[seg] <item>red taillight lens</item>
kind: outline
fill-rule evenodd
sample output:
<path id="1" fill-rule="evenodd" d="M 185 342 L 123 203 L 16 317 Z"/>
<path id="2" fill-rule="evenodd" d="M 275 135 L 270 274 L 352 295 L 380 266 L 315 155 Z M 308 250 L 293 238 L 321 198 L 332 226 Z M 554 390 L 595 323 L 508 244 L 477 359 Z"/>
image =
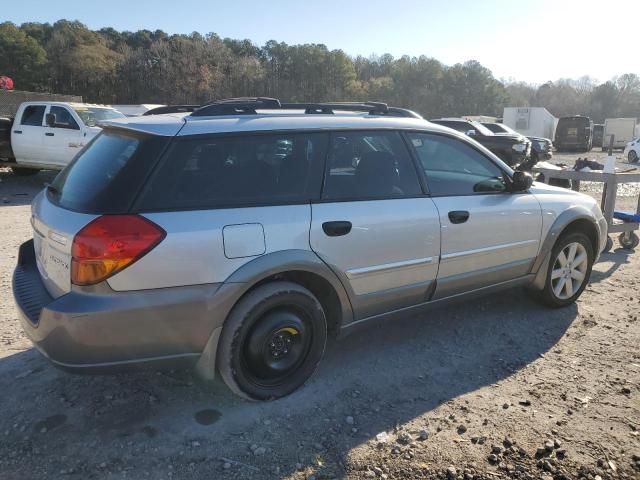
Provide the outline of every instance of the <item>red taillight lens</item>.
<path id="1" fill-rule="evenodd" d="M 165 231 L 154 223 L 138 215 L 109 215 L 99 217 L 84 227 L 74 238 L 72 247 L 71 282 L 77 285 L 89 285 L 98 283 L 120 271 L 146 254 L 162 241 L 166 235 Z"/>

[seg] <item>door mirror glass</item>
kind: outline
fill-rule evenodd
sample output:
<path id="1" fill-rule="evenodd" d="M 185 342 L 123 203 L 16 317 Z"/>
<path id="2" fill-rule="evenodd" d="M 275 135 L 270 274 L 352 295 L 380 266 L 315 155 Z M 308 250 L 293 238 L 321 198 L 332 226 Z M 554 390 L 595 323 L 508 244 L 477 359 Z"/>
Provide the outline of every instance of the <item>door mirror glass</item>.
<path id="1" fill-rule="evenodd" d="M 46 117 L 46 125 L 49 127 L 54 127 L 56 123 L 56 115 L 53 113 L 47 113 L 45 119 Z"/>
<path id="2" fill-rule="evenodd" d="M 532 186 L 533 178 L 531 174 L 527 172 L 519 171 L 519 170 L 514 172 L 512 179 L 512 188 L 511 188 L 513 192 L 520 192 L 528 190 Z"/>

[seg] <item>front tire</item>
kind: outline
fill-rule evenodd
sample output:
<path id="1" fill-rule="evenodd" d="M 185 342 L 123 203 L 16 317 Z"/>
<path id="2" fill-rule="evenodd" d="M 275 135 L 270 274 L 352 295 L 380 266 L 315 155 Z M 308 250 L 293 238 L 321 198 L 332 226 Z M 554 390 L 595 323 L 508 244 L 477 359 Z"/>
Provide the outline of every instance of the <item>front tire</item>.
<path id="1" fill-rule="evenodd" d="M 282 281 L 277 281 L 257 287 L 240 300 L 231 312 L 224 325 L 217 354 L 217 364 L 221 375 L 227 385 L 234 393 L 251 400 L 270 400 L 288 395 L 303 385 L 314 373 L 324 353 L 327 336 L 327 324 L 322 306 L 311 292 L 298 284 Z"/>
<path id="2" fill-rule="evenodd" d="M 630 150 L 628 154 L 628 159 L 629 163 L 637 163 L 639 158 L 638 155 L 634 150 Z"/>
<path id="3" fill-rule="evenodd" d="M 593 247 L 588 237 L 582 233 L 576 232 L 561 236 L 552 249 L 551 256 L 544 288 L 539 294 L 540 300 L 549 307 L 556 308 L 567 306 L 575 302 L 585 289 L 589 281 L 594 259 Z"/>

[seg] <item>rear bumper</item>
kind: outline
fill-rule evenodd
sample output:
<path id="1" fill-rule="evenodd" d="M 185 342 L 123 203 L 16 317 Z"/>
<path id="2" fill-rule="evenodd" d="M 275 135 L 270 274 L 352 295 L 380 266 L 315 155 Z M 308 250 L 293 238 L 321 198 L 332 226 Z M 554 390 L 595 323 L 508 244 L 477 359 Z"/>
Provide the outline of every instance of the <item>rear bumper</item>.
<path id="1" fill-rule="evenodd" d="M 109 372 L 139 366 L 181 366 L 195 363 L 199 358 L 213 330 L 222 325 L 228 311 L 227 302 L 217 300 L 231 297 L 228 293 L 237 291 L 238 285 L 211 284 L 129 292 L 114 292 L 105 283 L 90 288 L 76 289 L 55 299 L 51 297 L 44 286 L 36 265 L 32 239 L 22 245 L 13 278 L 13 292 L 24 331 L 36 347 L 56 365 L 68 370 L 87 372 Z"/>

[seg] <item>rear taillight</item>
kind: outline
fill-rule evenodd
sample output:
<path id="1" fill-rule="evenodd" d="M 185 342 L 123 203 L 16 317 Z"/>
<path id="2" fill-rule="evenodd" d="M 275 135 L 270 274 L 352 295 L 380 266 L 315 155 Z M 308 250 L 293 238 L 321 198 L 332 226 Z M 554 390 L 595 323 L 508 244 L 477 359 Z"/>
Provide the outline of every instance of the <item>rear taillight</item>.
<path id="1" fill-rule="evenodd" d="M 98 283 L 127 267 L 150 251 L 164 239 L 166 232 L 156 224 L 139 215 L 109 215 L 97 218 L 83 228 L 74 238 L 72 247 L 71 278 L 72 283 L 78 285 L 89 285 Z"/>

